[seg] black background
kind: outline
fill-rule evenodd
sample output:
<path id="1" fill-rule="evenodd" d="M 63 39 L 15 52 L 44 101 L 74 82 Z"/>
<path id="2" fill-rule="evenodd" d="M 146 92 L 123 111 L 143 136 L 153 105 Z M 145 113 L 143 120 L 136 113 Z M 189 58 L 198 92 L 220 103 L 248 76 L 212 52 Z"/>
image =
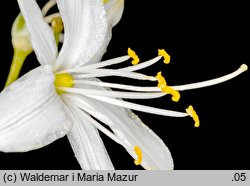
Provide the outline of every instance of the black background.
<path id="1" fill-rule="evenodd" d="M 151 59 L 157 55 L 157 49 L 164 48 L 171 56 L 171 64 L 165 65 L 159 63 L 140 72 L 150 75 L 154 75 L 160 70 L 166 75 L 169 86 L 200 81 L 222 76 L 235 70 L 243 63 L 249 64 L 249 31 L 247 27 L 249 23 L 247 8 L 246 4 L 232 3 L 219 4 L 211 1 L 199 3 L 185 3 L 160 0 L 149 1 L 135 0 L 125 0 L 125 8 L 123 17 L 119 24 L 113 29 L 113 36 L 104 58 L 106 59 L 124 55 L 129 46 L 136 51 L 142 60 Z M 176 169 L 250 169 L 249 152 L 249 89 L 249 71 L 228 82 L 216 86 L 182 92 L 180 103 L 173 103 L 168 96 L 160 99 L 135 102 L 157 107 L 182 111 L 190 104 L 194 106 L 200 118 L 201 124 L 200 128 L 194 128 L 192 118 L 172 118 L 153 115 L 136 112 L 144 122 L 160 136 L 169 148 L 172 154 Z M 25 153 L 0 153 L 0 169 L 80 169 L 66 137 L 65 137 L 41 149 Z M 12 23 L 19 11 L 17 1 L 5 1 L 2 7 L 1 15 L 0 38 L 0 88 L 3 89 L 8 72 L 13 52 L 10 33 Z M 133 164 L 133 160 L 124 149 L 108 138 L 102 135 L 108 151 L 116 169 L 142 169 Z M 33 53 L 28 58 L 21 72 L 23 74 L 39 65 Z M 116 79 L 120 82 L 131 83 L 123 79 Z M 109 81 L 115 81 L 111 77 Z"/>

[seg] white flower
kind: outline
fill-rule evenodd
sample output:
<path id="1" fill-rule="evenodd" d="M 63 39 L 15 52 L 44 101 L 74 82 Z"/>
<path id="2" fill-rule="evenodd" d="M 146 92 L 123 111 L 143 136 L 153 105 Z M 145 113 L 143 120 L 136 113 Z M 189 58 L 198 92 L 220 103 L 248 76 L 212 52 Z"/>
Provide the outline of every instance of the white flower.
<path id="1" fill-rule="evenodd" d="M 118 69 L 106 69 L 107 66 L 125 61 L 132 57 L 135 64 L 140 60 L 132 50 L 128 51 L 129 55 L 124 56 L 94 64 L 101 57 L 108 41 L 108 25 L 102 1 L 84 0 L 58 0 L 57 4 L 64 23 L 64 42 L 62 48 L 58 54 L 52 30 L 44 20 L 41 12 L 35 0 L 17 0 L 29 31 L 32 45 L 41 66 L 31 71 L 5 89 L 0 93 L 0 151 L 7 152 L 22 152 L 40 148 L 67 134 L 78 161 L 83 169 L 114 169 L 112 164 L 97 130 L 98 129 L 115 141 L 123 146 L 134 159 L 136 164 L 140 164 L 146 169 L 173 169 L 173 162 L 170 152 L 161 139 L 152 131 L 135 115 L 129 109 L 166 116 L 181 117 L 192 116 L 198 126 L 198 116 L 191 106 L 187 109 L 187 113 L 171 111 L 140 105 L 125 101 L 119 98 L 134 99 L 148 99 L 160 97 L 169 93 L 173 95 L 172 99 L 178 102 L 179 96 L 178 90 L 184 90 L 213 85 L 235 77 L 248 68 L 244 65 L 236 71 L 223 77 L 199 83 L 169 87 L 159 72 L 156 77 L 133 72 L 147 67 L 159 61 L 163 56 L 165 62 L 169 62 L 169 57 L 164 50 L 159 50 L 159 56 L 153 59 L 137 65 Z M 159 85 L 154 87 L 144 87 L 101 82 L 96 77 L 116 76 L 148 81 L 155 81 Z M 130 91 L 112 91 L 107 88 L 113 88 Z M 99 123 L 98 120 L 105 124 L 111 131 Z"/>

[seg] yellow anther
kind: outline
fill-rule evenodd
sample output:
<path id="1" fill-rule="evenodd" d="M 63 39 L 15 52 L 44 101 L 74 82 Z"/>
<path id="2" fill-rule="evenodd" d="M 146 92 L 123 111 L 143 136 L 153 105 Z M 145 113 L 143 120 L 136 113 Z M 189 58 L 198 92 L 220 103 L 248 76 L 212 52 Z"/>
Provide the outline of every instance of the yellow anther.
<path id="1" fill-rule="evenodd" d="M 180 93 L 174 89 L 169 86 L 165 86 L 167 87 L 162 88 L 162 92 L 164 92 L 172 95 L 172 101 L 177 102 L 179 101 L 180 97 Z"/>
<path id="2" fill-rule="evenodd" d="M 137 65 L 140 61 L 139 57 L 137 55 L 134 51 L 129 48 L 128 49 L 128 55 L 133 59 L 132 63 L 133 65 Z"/>
<path id="3" fill-rule="evenodd" d="M 164 58 L 164 62 L 165 64 L 169 64 L 170 62 L 170 55 L 163 49 L 159 49 L 158 51 L 158 55 L 163 57 Z"/>
<path id="4" fill-rule="evenodd" d="M 141 149 L 137 146 L 136 147 L 135 145 L 134 150 L 137 156 L 137 160 L 134 161 L 135 165 L 140 165 L 142 161 L 142 153 Z"/>
<path id="5" fill-rule="evenodd" d="M 156 77 L 158 81 L 158 88 L 162 88 L 161 89 L 165 87 L 166 86 L 167 86 L 165 79 L 161 74 L 162 74 L 162 72 L 158 72 Z"/>
<path id="6" fill-rule="evenodd" d="M 56 88 L 56 92 L 59 94 L 61 94 L 65 93 L 65 91 L 57 89 L 57 87 L 67 87 L 69 88 L 74 86 L 74 82 L 73 78 L 70 74 L 66 73 L 62 74 L 57 74 L 55 75 L 55 79 L 54 84 Z"/>
<path id="7" fill-rule="evenodd" d="M 169 86 L 168 87 L 165 79 L 161 74 L 161 72 L 158 72 L 156 77 L 158 81 L 158 88 L 160 88 L 162 92 L 166 93 L 167 94 L 171 94 L 172 96 L 172 101 L 178 102 L 180 98 L 180 93 L 176 90 Z"/>
<path id="8" fill-rule="evenodd" d="M 194 107 L 190 105 L 186 110 L 187 114 L 188 114 L 192 117 L 195 122 L 195 126 L 194 124 L 195 127 L 199 127 L 200 123 L 199 118 L 196 112 L 193 108 Z"/>
<path id="9" fill-rule="evenodd" d="M 52 28 L 55 33 L 61 33 L 63 30 L 63 22 L 60 16 L 56 17 L 55 16 L 52 20 L 51 25 Z"/>

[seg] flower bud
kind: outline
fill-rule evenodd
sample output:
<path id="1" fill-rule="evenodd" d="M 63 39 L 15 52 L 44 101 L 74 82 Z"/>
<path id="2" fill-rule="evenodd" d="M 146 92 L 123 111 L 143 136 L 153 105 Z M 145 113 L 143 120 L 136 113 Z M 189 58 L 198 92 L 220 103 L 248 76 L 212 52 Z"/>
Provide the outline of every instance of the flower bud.
<path id="1" fill-rule="evenodd" d="M 11 34 L 12 36 L 12 42 L 13 48 L 17 50 L 22 51 L 28 54 L 32 52 L 33 51 L 32 46 L 30 41 L 30 37 L 27 29 L 25 23 L 23 16 L 20 13 L 16 18 L 12 26 Z"/>

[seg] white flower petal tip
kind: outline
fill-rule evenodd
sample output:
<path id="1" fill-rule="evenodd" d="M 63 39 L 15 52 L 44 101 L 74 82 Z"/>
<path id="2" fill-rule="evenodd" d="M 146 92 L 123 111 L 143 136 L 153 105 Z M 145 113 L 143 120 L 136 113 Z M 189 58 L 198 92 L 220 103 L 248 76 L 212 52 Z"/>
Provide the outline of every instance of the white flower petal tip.
<path id="1" fill-rule="evenodd" d="M 33 150 L 45 146 L 59 138 L 60 138 L 67 134 L 71 127 L 71 122 L 67 114 L 67 109 L 55 91 L 54 84 L 54 77 L 51 66 L 41 66 L 31 71 L 13 83 L 2 91 L 0 95 L 0 151 L 7 152 L 21 152 Z"/>

